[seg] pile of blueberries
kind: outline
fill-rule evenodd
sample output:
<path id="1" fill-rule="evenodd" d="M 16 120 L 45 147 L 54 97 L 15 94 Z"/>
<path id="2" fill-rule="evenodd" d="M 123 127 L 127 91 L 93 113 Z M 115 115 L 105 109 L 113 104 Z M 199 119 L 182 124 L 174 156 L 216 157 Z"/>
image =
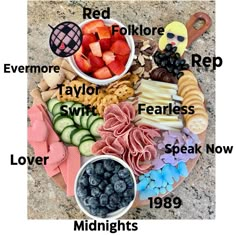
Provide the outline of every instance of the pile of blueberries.
<path id="1" fill-rule="evenodd" d="M 134 199 L 134 182 L 129 170 L 125 168 L 119 163 L 113 160 L 109 159 L 103 159 L 87 165 L 83 174 L 79 178 L 77 184 L 77 188 L 76 193 L 78 197 L 84 204 L 88 212 L 92 215 L 103 218 L 106 218 L 107 214 L 115 211 L 124 207 L 128 206 L 130 202 Z"/>
<path id="2" fill-rule="evenodd" d="M 179 53 L 176 53 L 177 49 L 177 48 L 175 45 L 173 48 L 172 44 L 167 44 L 164 50 L 162 51 L 156 51 L 156 52 L 153 57 L 154 57 L 154 60 L 158 67 L 160 67 L 165 68 L 168 72 L 174 74 L 172 75 L 177 76 L 178 80 L 184 73 L 180 71 L 182 70 L 188 70 L 189 68 L 189 64 L 187 64 L 185 59 L 181 59 L 181 57 Z"/>

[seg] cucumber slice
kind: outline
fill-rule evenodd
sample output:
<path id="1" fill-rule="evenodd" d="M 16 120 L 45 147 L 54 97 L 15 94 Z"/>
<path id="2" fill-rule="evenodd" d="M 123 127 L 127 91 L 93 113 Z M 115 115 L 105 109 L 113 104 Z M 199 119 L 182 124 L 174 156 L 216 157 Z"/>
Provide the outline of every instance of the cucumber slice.
<path id="1" fill-rule="evenodd" d="M 79 115 L 80 117 L 81 113 L 81 109 L 83 106 L 83 105 L 79 103 L 75 103 L 71 108 L 72 114 L 71 115 L 75 116 Z"/>
<path id="2" fill-rule="evenodd" d="M 80 153 L 84 156 L 89 156 L 93 155 L 92 151 L 92 147 L 95 142 L 96 141 L 91 140 L 87 140 L 80 143 L 82 144 L 79 145 L 79 149 Z"/>
<path id="3" fill-rule="evenodd" d="M 83 128 L 87 129 L 90 127 L 87 127 L 87 121 L 92 114 L 90 111 L 88 115 L 85 114 L 80 117 L 80 123 Z"/>
<path id="4" fill-rule="evenodd" d="M 47 102 L 47 104 L 48 110 L 52 113 L 53 108 L 56 104 L 60 102 L 60 101 L 55 98 L 51 99 Z"/>
<path id="5" fill-rule="evenodd" d="M 74 125 L 74 124 L 73 120 L 68 117 L 67 117 L 61 116 L 63 117 L 58 117 L 55 122 L 54 125 L 54 130 L 55 128 L 56 132 L 61 133 L 62 133 L 62 132 L 66 127 Z"/>
<path id="6" fill-rule="evenodd" d="M 61 140 L 66 143 L 69 144 L 71 144 L 71 135 L 72 131 L 76 130 L 77 128 L 74 126 L 67 126 L 62 132 L 61 136 Z"/>
<path id="7" fill-rule="evenodd" d="M 99 119 L 94 120 L 90 127 L 90 133 L 95 137 L 100 137 L 98 130 L 104 123 L 104 120 L 101 118 L 97 118 Z"/>
<path id="8" fill-rule="evenodd" d="M 87 125 L 88 129 L 89 129 L 94 120 L 99 119 L 97 118 L 101 118 L 101 117 L 97 115 L 93 115 L 93 114 L 88 118 L 87 123 Z"/>
<path id="9" fill-rule="evenodd" d="M 53 116 L 54 116 L 61 113 L 61 107 L 63 104 L 64 103 L 60 102 L 56 104 L 53 108 L 52 112 Z"/>
<path id="10" fill-rule="evenodd" d="M 88 140 L 92 140 L 95 141 L 93 137 L 94 136 L 89 135 L 85 135 L 85 136 L 81 138 L 81 142 Z"/>
<path id="11" fill-rule="evenodd" d="M 79 146 L 81 142 L 81 139 L 86 135 L 90 135 L 89 131 L 84 129 L 78 130 L 79 129 L 72 131 L 71 136 L 71 143 L 76 146 Z"/>
<path id="12" fill-rule="evenodd" d="M 82 114 L 81 109 L 78 114 L 74 114 L 73 118 L 75 123 L 78 125 L 80 125 L 80 122 L 81 112 Z M 74 104 L 71 109 L 78 109 L 83 107 L 83 105 L 78 103 L 79 104 Z"/>
<path id="13" fill-rule="evenodd" d="M 56 119 L 62 115 L 58 113 L 58 114 L 55 115 L 52 120 L 53 122 L 54 124 L 56 120 Z"/>

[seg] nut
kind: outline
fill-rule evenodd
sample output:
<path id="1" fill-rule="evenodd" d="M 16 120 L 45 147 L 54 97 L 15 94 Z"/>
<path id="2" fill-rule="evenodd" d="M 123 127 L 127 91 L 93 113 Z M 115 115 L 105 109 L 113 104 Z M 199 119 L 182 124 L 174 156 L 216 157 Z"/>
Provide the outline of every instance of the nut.
<path id="1" fill-rule="evenodd" d="M 140 48 L 141 51 L 143 51 L 149 48 L 150 47 L 152 46 L 148 44 L 145 45 Z"/>
<path id="2" fill-rule="evenodd" d="M 140 62 L 141 66 L 144 66 L 145 65 L 145 61 L 142 55 L 140 54 L 139 53 L 138 60 Z"/>
<path id="3" fill-rule="evenodd" d="M 145 68 L 141 67 L 138 67 L 137 69 L 132 72 L 135 74 L 140 74 L 143 70 Z"/>

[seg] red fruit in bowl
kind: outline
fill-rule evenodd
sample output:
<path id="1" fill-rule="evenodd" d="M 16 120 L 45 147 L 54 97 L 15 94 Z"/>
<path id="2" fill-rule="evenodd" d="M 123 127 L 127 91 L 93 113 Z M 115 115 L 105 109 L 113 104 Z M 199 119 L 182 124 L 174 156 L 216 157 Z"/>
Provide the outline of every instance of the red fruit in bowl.
<path id="1" fill-rule="evenodd" d="M 83 25 L 82 29 L 82 33 L 85 35 L 86 34 L 94 33 L 97 32 L 97 28 L 100 27 L 101 27 L 105 26 L 103 20 L 97 19 L 99 20 L 94 20 L 89 22 L 84 25 Z"/>
<path id="2" fill-rule="evenodd" d="M 120 33 L 120 27 L 116 24 L 113 25 L 116 26 L 114 29 L 119 32 L 114 32 L 114 34 L 112 34 L 112 25 L 110 28 L 111 35 L 111 39 L 112 43 L 116 41 L 117 40 L 122 40 L 126 41 L 125 36 L 121 34 Z"/>
<path id="3" fill-rule="evenodd" d="M 90 49 L 89 44 L 97 41 L 96 36 L 93 34 L 85 34 L 84 36 L 83 34 L 82 46 L 83 46 L 85 51 L 89 51 Z"/>
<path id="4" fill-rule="evenodd" d="M 116 54 L 121 55 L 126 55 L 130 53 L 130 49 L 129 46 L 126 41 L 120 40 L 118 40 L 114 42 L 111 47 L 110 50 Z"/>
<path id="5" fill-rule="evenodd" d="M 106 65 L 107 65 L 113 61 L 114 61 L 116 57 L 113 52 L 109 51 L 105 51 L 107 52 L 104 52 L 102 58 Z"/>
<path id="6" fill-rule="evenodd" d="M 89 73 L 92 71 L 92 67 L 89 60 L 79 53 L 75 53 L 77 54 L 74 54 L 74 57 L 76 64 L 82 72 Z"/>
<path id="7" fill-rule="evenodd" d="M 123 65 L 127 65 L 126 64 L 129 58 L 129 54 L 125 55 L 118 55 L 117 53 L 116 58 L 116 59 L 122 63 Z"/>
<path id="8" fill-rule="evenodd" d="M 107 38 L 106 38 L 99 40 L 99 41 L 101 48 L 102 51 L 106 51 L 110 49 L 111 45 L 111 40 Z"/>
<path id="9" fill-rule="evenodd" d="M 91 52 L 92 52 L 94 56 L 101 57 L 102 57 L 102 53 L 101 49 L 100 44 L 99 42 L 92 42 L 94 43 L 90 43 L 89 46 L 91 50 Z"/>
<path id="10" fill-rule="evenodd" d="M 99 39 L 104 39 L 111 38 L 111 36 L 109 28 L 106 26 L 102 27 L 98 27 L 97 30 L 98 35 Z"/>
<path id="11" fill-rule="evenodd" d="M 97 78 L 98 79 L 107 79 L 112 77 L 112 75 L 109 69 L 107 69 L 109 68 L 105 66 L 97 70 L 93 73 L 93 77 Z"/>
<path id="12" fill-rule="evenodd" d="M 109 64 L 108 65 L 109 69 L 116 75 L 120 75 L 125 69 L 125 67 L 120 61 L 116 60 L 113 61 Z"/>
<path id="13" fill-rule="evenodd" d="M 92 68 L 92 72 L 93 72 L 100 68 L 104 66 L 105 63 L 104 62 L 102 58 L 100 57 L 94 56 L 91 51 L 88 55 L 89 60 Z"/>

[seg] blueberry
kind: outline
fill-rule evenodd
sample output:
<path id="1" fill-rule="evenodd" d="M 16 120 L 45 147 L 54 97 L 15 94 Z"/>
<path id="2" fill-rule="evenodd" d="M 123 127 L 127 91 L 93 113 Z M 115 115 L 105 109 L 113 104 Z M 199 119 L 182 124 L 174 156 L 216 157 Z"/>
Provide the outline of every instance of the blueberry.
<path id="1" fill-rule="evenodd" d="M 101 193 L 100 189 L 98 187 L 95 187 L 91 188 L 91 196 L 96 197 L 100 197 Z"/>
<path id="2" fill-rule="evenodd" d="M 102 178 L 99 176 L 95 174 L 89 176 L 89 181 L 90 185 L 96 186 L 99 185 L 100 181 L 101 183 Z"/>
<path id="3" fill-rule="evenodd" d="M 131 176 L 125 179 L 124 180 L 128 188 L 133 188 L 134 186 L 133 178 Z"/>
<path id="4" fill-rule="evenodd" d="M 107 208 L 111 210 L 111 211 L 115 211 L 117 208 L 117 206 L 115 205 L 113 205 L 109 203 L 107 206 Z"/>
<path id="5" fill-rule="evenodd" d="M 178 59 L 180 58 L 180 54 L 179 53 L 175 53 L 175 58 Z"/>
<path id="6" fill-rule="evenodd" d="M 83 201 L 83 202 L 85 206 L 89 206 L 89 202 L 90 196 L 87 196 Z"/>
<path id="7" fill-rule="evenodd" d="M 180 64 L 183 65 L 187 62 L 186 61 L 185 59 L 181 59 Z"/>
<path id="8" fill-rule="evenodd" d="M 115 182 L 114 186 L 114 190 L 118 193 L 124 192 L 126 189 L 126 183 L 122 180 L 117 180 L 119 181 Z"/>
<path id="9" fill-rule="evenodd" d="M 177 50 L 177 47 L 176 46 L 172 47 L 172 50 L 171 50 L 174 54 Z"/>
<path id="10" fill-rule="evenodd" d="M 93 216 L 98 216 L 99 209 L 98 208 L 94 208 L 90 207 L 89 210 L 90 214 L 95 215 Z"/>
<path id="11" fill-rule="evenodd" d="M 79 178 L 79 183 L 83 185 L 84 186 L 88 186 L 89 182 L 87 177 L 84 175 Z"/>
<path id="12" fill-rule="evenodd" d="M 99 206 L 99 202 L 98 198 L 94 197 L 90 197 L 88 201 L 89 206 L 92 208 L 97 208 Z"/>
<path id="13" fill-rule="evenodd" d="M 92 163 L 88 164 L 88 165 L 85 170 L 85 172 L 89 175 L 91 175 L 95 173 L 94 165 L 95 164 Z"/>
<path id="14" fill-rule="evenodd" d="M 109 212 L 109 210 L 105 207 L 101 207 L 99 208 L 98 209 L 97 216 L 102 218 L 106 218 L 106 217 Z"/>
<path id="15" fill-rule="evenodd" d="M 178 66 L 180 65 L 181 61 L 181 59 L 179 59 L 175 61 L 175 66 L 179 67 Z"/>
<path id="16" fill-rule="evenodd" d="M 110 194 L 114 193 L 114 189 L 112 184 L 108 184 L 105 189 L 105 193 L 108 195 L 112 195 Z"/>
<path id="17" fill-rule="evenodd" d="M 115 167 L 114 171 L 112 172 L 114 173 L 118 173 L 119 171 L 122 167 L 120 164 L 117 164 Z"/>
<path id="18" fill-rule="evenodd" d="M 129 204 L 132 200 L 131 198 L 124 197 L 121 202 L 121 206 L 124 207 L 128 206 Z"/>
<path id="19" fill-rule="evenodd" d="M 174 69 L 173 73 L 176 75 L 180 72 L 179 71 L 178 69 Z"/>
<path id="20" fill-rule="evenodd" d="M 105 194 L 101 194 L 99 200 L 101 206 L 106 206 L 108 203 L 108 195 L 104 193 Z"/>
<path id="21" fill-rule="evenodd" d="M 172 53 L 173 52 L 167 52 L 165 53 L 166 57 L 170 57 Z"/>
<path id="22" fill-rule="evenodd" d="M 106 187 L 108 184 L 107 180 L 102 180 L 100 184 L 98 186 L 100 190 L 104 191 Z"/>
<path id="23" fill-rule="evenodd" d="M 188 70 L 189 68 L 189 64 L 184 64 L 182 67 L 183 70 Z"/>
<path id="24" fill-rule="evenodd" d="M 106 159 L 105 161 L 104 159 L 103 165 L 104 163 L 104 168 L 108 171 L 110 172 L 114 170 L 115 169 L 115 165 L 116 165 L 115 161 Z"/>
<path id="25" fill-rule="evenodd" d="M 121 179 L 119 178 L 118 174 L 114 174 L 110 179 L 111 184 L 113 184 L 114 186 L 115 182 L 116 182 Z"/>
<path id="26" fill-rule="evenodd" d="M 80 198 L 84 198 L 87 197 L 88 193 L 87 189 L 85 188 L 80 185 L 77 187 L 77 188 L 76 192 L 78 197 Z"/>
<path id="27" fill-rule="evenodd" d="M 124 179 L 130 176 L 130 173 L 128 169 L 126 168 L 122 168 L 124 169 L 119 170 L 118 174 L 119 178 Z"/>
<path id="28" fill-rule="evenodd" d="M 163 67 L 166 67 L 167 63 L 166 59 L 165 61 L 164 59 L 161 63 L 162 68 Z"/>
<path id="29" fill-rule="evenodd" d="M 177 76 L 178 79 L 185 74 L 183 72 L 179 72 Z"/>
<path id="30" fill-rule="evenodd" d="M 102 163 L 100 162 L 99 162 L 95 164 L 95 173 L 99 175 L 102 175 L 104 172 L 104 168 Z"/>
<path id="31" fill-rule="evenodd" d="M 134 196 L 134 189 L 128 189 L 124 191 L 123 195 L 124 197 L 128 197 L 133 198 Z"/>
<path id="32" fill-rule="evenodd" d="M 109 198 L 109 205 L 118 205 L 118 204 L 120 201 L 120 197 L 115 193 L 114 193 L 110 195 Z"/>
<path id="33" fill-rule="evenodd" d="M 109 172 L 105 172 L 104 175 L 104 179 L 109 179 L 112 175 L 113 174 Z"/>

